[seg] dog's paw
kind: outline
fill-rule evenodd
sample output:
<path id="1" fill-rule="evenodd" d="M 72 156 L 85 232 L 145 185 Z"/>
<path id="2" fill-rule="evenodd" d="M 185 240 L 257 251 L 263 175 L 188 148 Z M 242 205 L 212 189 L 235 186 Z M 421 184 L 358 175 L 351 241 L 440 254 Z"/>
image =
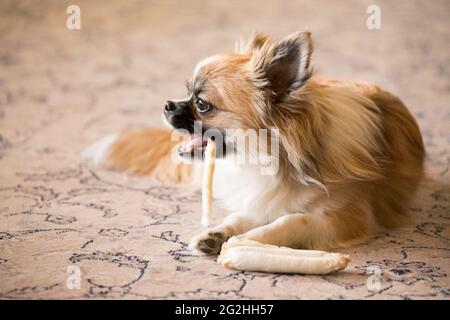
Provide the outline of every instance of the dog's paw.
<path id="1" fill-rule="evenodd" d="M 211 255 L 216 255 L 220 253 L 221 247 L 222 245 L 228 238 L 225 233 L 212 230 L 208 230 L 193 238 L 189 244 L 189 248 L 195 252 L 200 253 Z"/>

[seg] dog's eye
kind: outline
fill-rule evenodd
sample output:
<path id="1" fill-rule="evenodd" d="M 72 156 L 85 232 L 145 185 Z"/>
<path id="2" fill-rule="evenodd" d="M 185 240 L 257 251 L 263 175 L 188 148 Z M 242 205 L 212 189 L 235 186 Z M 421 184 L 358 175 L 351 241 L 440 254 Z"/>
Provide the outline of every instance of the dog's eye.
<path id="1" fill-rule="evenodd" d="M 196 101 L 196 109 L 201 113 L 207 112 L 210 108 L 210 106 L 207 102 L 200 98 L 199 97 Z"/>

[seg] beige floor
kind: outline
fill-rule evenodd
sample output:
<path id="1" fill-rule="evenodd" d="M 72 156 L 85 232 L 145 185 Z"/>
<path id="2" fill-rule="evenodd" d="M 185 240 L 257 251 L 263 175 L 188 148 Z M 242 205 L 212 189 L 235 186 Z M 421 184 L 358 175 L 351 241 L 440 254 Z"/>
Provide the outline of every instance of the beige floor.
<path id="1" fill-rule="evenodd" d="M 355 298 L 406 299 L 427 298 L 448 299 L 450 295 L 450 60 L 449 1 L 381 1 L 382 30 L 371 31 L 366 28 L 366 7 L 373 1 L 160 1 L 4 1 L 0 3 L 0 298 L 205 298 L 222 299 L 235 298 L 340 299 Z M 254 31 L 265 31 L 281 36 L 306 27 L 312 31 L 315 42 L 314 64 L 317 74 L 372 81 L 399 95 L 418 119 L 428 151 L 427 168 L 428 178 L 410 211 L 419 218 L 414 228 L 382 234 L 366 244 L 340 251 L 350 254 L 353 260 L 346 271 L 328 276 L 277 275 L 229 271 L 218 266 L 213 259 L 192 256 L 185 246 L 189 238 L 199 230 L 199 191 L 163 186 L 146 179 L 129 178 L 120 174 L 87 167 L 79 163 L 79 152 L 97 138 L 126 128 L 162 125 L 161 110 L 164 100 L 184 95 L 184 84 L 197 60 L 208 55 L 232 49 L 236 38 Z M 78 31 L 65 28 L 66 7 L 73 2 L 81 6 L 82 28 Z M 373 268 L 382 272 L 380 290 L 366 285 Z M 76 273 L 68 276 L 74 267 L 81 271 L 81 288 L 69 289 Z"/>

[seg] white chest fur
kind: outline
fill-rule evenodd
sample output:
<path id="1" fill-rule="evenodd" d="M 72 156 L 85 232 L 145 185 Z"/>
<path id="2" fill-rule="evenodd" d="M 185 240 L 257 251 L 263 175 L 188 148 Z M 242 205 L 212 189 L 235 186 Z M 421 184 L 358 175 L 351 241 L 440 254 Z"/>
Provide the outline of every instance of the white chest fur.
<path id="1" fill-rule="evenodd" d="M 279 180 L 276 175 L 262 175 L 260 168 L 256 165 L 237 165 L 232 162 L 225 159 L 220 159 L 216 161 L 216 169 L 214 177 L 214 197 L 218 205 L 222 207 L 230 213 L 240 213 L 257 217 L 266 223 L 270 222 L 283 215 L 294 212 L 297 213 L 302 212 L 306 198 L 310 193 L 307 188 L 295 190 L 290 189 Z"/>

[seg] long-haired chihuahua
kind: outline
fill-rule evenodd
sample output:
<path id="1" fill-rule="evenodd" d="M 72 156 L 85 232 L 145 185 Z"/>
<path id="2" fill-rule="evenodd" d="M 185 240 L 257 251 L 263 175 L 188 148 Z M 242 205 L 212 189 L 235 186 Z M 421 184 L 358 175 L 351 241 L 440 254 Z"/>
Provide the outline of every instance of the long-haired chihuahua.
<path id="1" fill-rule="evenodd" d="M 149 174 L 162 181 L 171 182 L 198 181 L 200 161 L 174 161 L 172 150 L 179 148 L 178 152 L 184 159 L 203 152 L 207 131 L 222 137 L 214 139 L 218 149 L 214 182 L 215 198 L 230 213 L 221 224 L 206 230 L 191 241 L 191 248 L 209 254 L 218 254 L 223 242 L 234 235 L 268 244 L 298 248 L 326 249 L 351 244 L 381 230 L 401 226 L 408 221 L 407 208 L 423 175 L 424 148 L 418 125 L 400 99 L 374 85 L 359 82 L 328 79 L 313 74 L 310 60 L 313 49 L 311 34 L 307 32 L 297 32 L 281 40 L 275 40 L 265 34 L 259 34 L 246 42 L 238 42 L 235 52 L 209 57 L 199 63 L 187 85 L 188 93 L 185 99 L 167 101 L 163 113 L 166 122 L 175 129 L 186 133 L 181 147 L 169 130 L 155 129 L 132 130 L 102 139 L 87 150 L 85 155 L 110 168 L 140 175 Z M 264 153 L 264 161 L 251 161 L 252 155 L 251 148 L 237 148 L 235 136 L 228 132 L 255 132 L 258 141 L 264 140 L 269 151 Z M 268 174 L 261 169 L 271 162 L 278 165 Z M 244 153 L 248 161 L 236 161 L 235 154 Z M 268 132 L 272 135 L 270 139 L 258 139 Z M 243 140 L 251 140 L 249 135 Z"/>

